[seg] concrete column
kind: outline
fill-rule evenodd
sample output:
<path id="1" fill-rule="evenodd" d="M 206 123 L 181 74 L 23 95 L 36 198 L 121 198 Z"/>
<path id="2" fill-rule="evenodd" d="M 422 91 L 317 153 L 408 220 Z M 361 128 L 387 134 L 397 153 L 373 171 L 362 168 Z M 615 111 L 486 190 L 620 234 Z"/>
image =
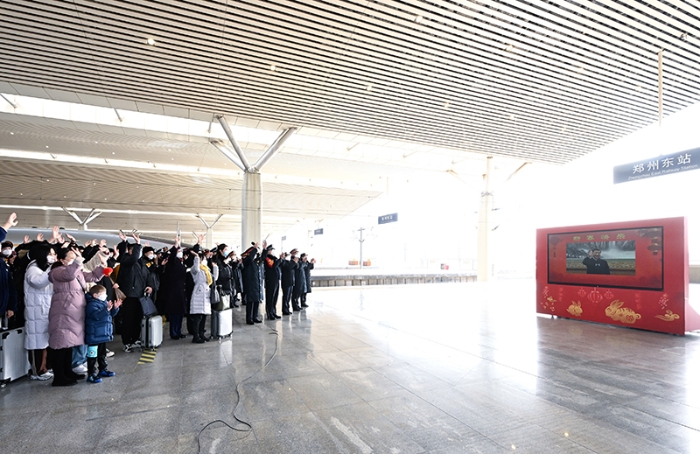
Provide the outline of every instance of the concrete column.
<path id="1" fill-rule="evenodd" d="M 481 195 L 481 200 L 479 210 L 478 235 L 477 262 L 477 281 L 481 282 L 485 282 L 489 280 L 491 276 L 491 265 L 489 245 L 491 232 L 490 221 L 490 215 L 493 208 L 493 197 L 490 184 L 491 168 L 492 157 L 488 156 L 486 162 L 486 172 L 483 176 L 484 182 L 484 190 Z"/>
<path id="2" fill-rule="evenodd" d="M 252 242 L 262 242 L 262 190 L 261 177 L 260 173 L 245 171 L 244 175 L 242 201 L 242 250 L 248 249 Z"/>

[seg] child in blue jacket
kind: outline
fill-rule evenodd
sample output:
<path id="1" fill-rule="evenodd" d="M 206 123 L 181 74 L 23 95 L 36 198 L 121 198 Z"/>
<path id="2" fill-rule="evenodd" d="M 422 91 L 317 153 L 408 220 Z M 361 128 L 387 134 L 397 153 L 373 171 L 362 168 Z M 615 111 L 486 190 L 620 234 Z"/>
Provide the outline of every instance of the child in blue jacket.
<path id="1" fill-rule="evenodd" d="M 118 299 L 114 301 L 107 301 L 107 292 L 105 287 L 101 285 L 94 285 L 86 295 L 85 341 L 88 346 L 87 361 L 88 374 L 87 381 L 91 383 L 99 383 L 103 380 L 99 377 L 113 377 L 115 373 L 107 369 L 106 354 L 106 343 L 113 340 L 113 330 L 112 317 L 118 313 L 122 301 Z M 97 362 L 99 370 L 95 368 Z"/>

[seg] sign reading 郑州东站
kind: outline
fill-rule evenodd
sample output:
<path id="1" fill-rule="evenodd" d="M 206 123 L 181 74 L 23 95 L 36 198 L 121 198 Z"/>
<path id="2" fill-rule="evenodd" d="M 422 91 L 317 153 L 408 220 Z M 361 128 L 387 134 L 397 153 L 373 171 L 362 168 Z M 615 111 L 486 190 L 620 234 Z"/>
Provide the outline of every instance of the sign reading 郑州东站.
<path id="1" fill-rule="evenodd" d="M 693 170 L 700 169 L 700 148 L 694 149 L 635 162 L 614 167 L 614 184 L 632 181 Z"/>

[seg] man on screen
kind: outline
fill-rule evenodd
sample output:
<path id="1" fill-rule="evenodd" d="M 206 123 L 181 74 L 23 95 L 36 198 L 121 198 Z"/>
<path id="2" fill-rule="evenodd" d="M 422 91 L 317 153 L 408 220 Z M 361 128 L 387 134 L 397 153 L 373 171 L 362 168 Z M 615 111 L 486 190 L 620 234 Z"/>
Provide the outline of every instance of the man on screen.
<path id="1" fill-rule="evenodd" d="M 587 270 L 587 274 L 605 274 L 609 275 L 610 271 L 609 266 L 606 260 L 600 259 L 601 251 L 598 249 L 593 249 L 588 252 L 588 256 L 584 259 L 582 263 L 586 266 Z"/>

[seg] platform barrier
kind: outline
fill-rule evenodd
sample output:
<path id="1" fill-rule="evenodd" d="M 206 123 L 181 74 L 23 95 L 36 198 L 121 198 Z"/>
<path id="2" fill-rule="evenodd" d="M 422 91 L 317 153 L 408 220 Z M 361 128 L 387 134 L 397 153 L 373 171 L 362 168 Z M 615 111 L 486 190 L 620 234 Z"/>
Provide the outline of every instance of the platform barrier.
<path id="1" fill-rule="evenodd" d="M 336 275 L 330 276 L 316 275 L 312 275 L 311 280 L 312 287 L 331 287 L 354 286 L 389 285 L 439 283 L 472 282 L 476 282 L 476 274 L 466 273 L 461 274 L 452 273 L 448 274 L 394 274 L 372 275 Z"/>

